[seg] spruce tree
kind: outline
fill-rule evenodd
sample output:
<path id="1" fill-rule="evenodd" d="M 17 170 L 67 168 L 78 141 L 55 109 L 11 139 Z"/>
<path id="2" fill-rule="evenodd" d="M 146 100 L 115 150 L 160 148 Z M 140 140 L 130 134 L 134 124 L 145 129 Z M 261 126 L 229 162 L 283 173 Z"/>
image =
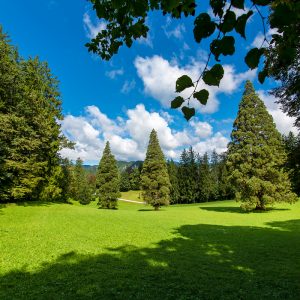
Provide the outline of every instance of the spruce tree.
<path id="1" fill-rule="evenodd" d="M 231 173 L 231 179 L 237 189 L 236 198 L 242 202 L 242 208 L 249 210 L 256 209 L 261 210 L 265 210 L 268 205 L 272 205 L 276 202 L 286 202 L 293 203 L 296 199 L 296 195 L 291 192 L 291 187 L 288 176 L 283 167 L 286 161 L 286 157 L 281 136 L 276 128 L 271 115 L 267 111 L 263 102 L 255 92 L 251 82 L 247 81 L 242 99 L 240 103 L 238 113 L 231 136 L 232 141 L 229 145 L 228 163 Z"/>
<path id="2" fill-rule="evenodd" d="M 184 149 L 182 153 L 180 158 L 180 162 L 178 170 L 178 176 L 180 195 L 180 203 L 192 203 L 197 202 L 199 194 L 198 187 L 198 169 L 196 159 L 196 153 L 191 146 L 188 151 Z"/>
<path id="3" fill-rule="evenodd" d="M 164 155 L 160 147 L 156 132 L 153 128 L 151 133 L 148 147 L 145 160 L 143 164 L 141 175 L 141 180 L 142 196 L 145 202 L 152 205 L 156 209 L 154 210 L 159 210 L 160 206 L 169 204 L 170 196 L 170 182 L 167 167 L 165 160 Z"/>
<path id="4" fill-rule="evenodd" d="M 173 160 L 169 160 L 167 164 L 169 177 L 171 186 L 170 189 L 170 200 L 171 204 L 173 204 L 178 203 L 180 196 L 178 178 L 178 168 L 176 164 Z"/>
<path id="5" fill-rule="evenodd" d="M 100 208 L 104 208 L 113 209 L 117 208 L 117 199 L 121 196 L 120 191 L 120 184 L 119 173 L 117 165 L 115 158 L 111 152 L 109 142 L 107 142 L 101 159 L 97 170 L 96 181 L 96 192 L 99 199 L 98 204 Z"/>

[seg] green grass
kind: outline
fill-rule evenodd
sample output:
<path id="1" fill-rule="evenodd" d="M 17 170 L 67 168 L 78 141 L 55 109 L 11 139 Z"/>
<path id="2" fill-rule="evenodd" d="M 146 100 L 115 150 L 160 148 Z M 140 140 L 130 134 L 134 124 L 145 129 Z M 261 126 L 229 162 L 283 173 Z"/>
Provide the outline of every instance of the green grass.
<path id="1" fill-rule="evenodd" d="M 141 204 L 120 203 L 118 210 L 97 210 L 95 203 L 87 206 L 60 204 L 50 204 L 21 206 L 11 205 L 0 208 L 0 299 L 208 299 L 299 299 L 300 291 L 300 203 L 293 205 L 278 205 L 274 210 L 263 213 L 242 213 L 235 202 L 227 201 L 192 205 L 181 205 L 164 208 L 158 213 Z"/>
<path id="2" fill-rule="evenodd" d="M 141 195 L 141 191 L 137 191 L 131 190 L 133 191 L 123 192 L 121 194 L 121 198 L 131 200 L 140 201 L 138 202 L 143 202 L 142 196 Z"/>

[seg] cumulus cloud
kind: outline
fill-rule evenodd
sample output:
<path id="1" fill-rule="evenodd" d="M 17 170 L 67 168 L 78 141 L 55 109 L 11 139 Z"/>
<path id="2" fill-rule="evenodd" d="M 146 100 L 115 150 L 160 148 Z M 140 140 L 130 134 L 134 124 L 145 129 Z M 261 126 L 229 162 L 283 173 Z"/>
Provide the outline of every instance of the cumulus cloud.
<path id="1" fill-rule="evenodd" d="M 99 32 L 105 29 L 106 29 L 106 23 L 103 21 L 98 21 L 95 23 L 93 23 L 89 14 L 87 13 L 86 12 L 83 16 L 83 20 L 84 28 L 86 32 L 87 37 L 90 39 L 95 38 Z"/>
<path id="2" fill-rule="evenodd" d="M 64 149 L 60 152 L 64 157 L 68 157 L 74 161 L 78 156 L 87 163 L 97 163 L 102 153 L 106 141 L 109 140 L 111 145 L 112 150 L 118 160 L 144 160 L 150 132 L 154 128 L 157 132 L 161 146 L 167 158 L 178 160 L 183 147 L 195 146 L 199 152 L 212 151 L 215 147 L 218 152 L 222 151 L 226 148 L 227 138 L 220 133 L 213 134 L 213 128 L 208 122 L 202 122 L 197 119 L 185 124 L 182 130 L 174 130 L 169 126 L 173 121 L 170 115 L 165 112 L 151 112 L 147 110 L 143 104 L 139 104 L 135 107 L 127 110 L 125 118 L 121 118 L 111 119 L 96 106 L 88 106 L 82 116 L 67 115 L 62 122 L 62 131 L 70 140 L 76 142 L 75 149 Z"/>
<path id="3" fill-rule="evenodd" d="M 269 94 L 268 91 L 260 90 L 258 92 L 259 97 L 263 100 L 269 112 L 272 116 L 278 130 L 280 132 L 283 134 L 287 134 L 291 131 L 296 134 L 299 132 L 297 130 L 293 125 L 295 121 L 295 118 L 287 116 L 281 109 L 279 104 L 276 103 L 276 99 L 277 100 L 274 96 Z"/>
<path id="4" fill-rule="evenodd" d="M 205 64 L 201 61 L 197 61 L 193 60 L 190 64 L 181 67 L 176 60 L 170 62 L 162 57 L 157 55 L 150 57 L 146 57 L 144 58 L 139 56 L 135 59 L 134 64 L 137 70 L 137 73 L 143 82 L 144 86 L 144 92 L 159 101 L 164 107 L 170 107 L 170 102 L 175 96 L 175 85 L 177 78 L 185 74 L 189 75 L 193 79 L 198 78 L 200 73 L 203 69 Z M 203 106 L 196 99 L 193 105 L 200 111 L 207 114 L 217 112 L 219 105 L 218 94 L 222 93 L 227 94 L 232 94 L 240 85 L 245 79 L 253 79 L 257 71 L 253 70 L 247 71 L 243 73 L 237 73 L 233 65 L 224 65 L 224 75 L 219 88 L 205 85 L 201 80 L 198 86 L 198 90 L 205 88 L 209 91 L 210 97 L 207 105 Z M 188 89 L 182 93 L 184 97 L 188 97 L 192 91 L 192 89 Z"/>

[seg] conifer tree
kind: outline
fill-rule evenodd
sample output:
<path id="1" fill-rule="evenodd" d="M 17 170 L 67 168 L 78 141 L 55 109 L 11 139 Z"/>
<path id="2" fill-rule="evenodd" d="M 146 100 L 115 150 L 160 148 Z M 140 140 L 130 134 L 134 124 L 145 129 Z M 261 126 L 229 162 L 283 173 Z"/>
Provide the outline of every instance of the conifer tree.
<path id="1" fill-rule="evenodd" d="M 121 196 L 120 191 L 120 184 L 119 173 L 116 161 L 114 156 L 111 152 L 109 142 L 107 142 L 101 159 L 97 170 L 96 181 L 96 191 L 98 198 L 99 196 L 98 204 L 100 208 L 104 208 L 113 209 L 117 208 L 117 199 Z"/>
<path id="2" fill-rule="evenodd" d="M 180 162 L 178 170 L 178 176 L 180 195 L 180 203 L 192 203 L 197 202 L 199 194 L 198 193 L 198 169 L 196 159 L 196 155 L 192 147 L 187 150 L 184 149 L 182 153 L 180 158 Z"/>
<path id="3" fill-rule="evenodd" d="M 169 177 L 171 186 L 170 189 L 170 202 L 173 204 L 178 203 L 180 196 L 178 180 L 178 168 L 174 161 L 173 160 L 169 160 L 167 164 Z"/>
<path id="4" fill-rule="evenodd" d="M 242 208 L 249 210 L 256 209 L 261 210 L 265 210 L 268 205 L 283 201 L 293 203 L 296 199 L 296 195 L 291 192 L 291 187 L 288 176 L 283 167 L 286 161 L 286 157 L 281 136 L 276 128 L 271 115 L 267 111 L 263 102 L 255 92 L 251 82 L 247 81 L 242 99 L 240 103 L 238 113 L 231 136 L 232 141 L 229 145 L 228 163 L 231 173 L 231 179 L 237 189 L 236 198 L 242 202 Z"/>
<path id="5" fill-rule="evenodd" d="M 145 202 L 152 205 L 156 209 L 154 210 L 159 210 L 160 206 L 169 204 L 170 196 L 170 182 L 167 167 L 165 160 L 164 155 L 160 147 L 156 132 L 153 128 L 151 133 L 148 147 L 145 160 L 143 164 L 141 175 L 141 180 L 142 196 Z"/>
<path id="6" fill-rule="evenodd" d="M 72 198 L 77 201 L 84 205 L 90 203 L 90 202 L 92 198 L 92 192 L 90 188 L 88 183 L 87 176 L 83 167 L 83 161 L 79 158 L 77 158 L 72 174 L 71 195 Z"/>

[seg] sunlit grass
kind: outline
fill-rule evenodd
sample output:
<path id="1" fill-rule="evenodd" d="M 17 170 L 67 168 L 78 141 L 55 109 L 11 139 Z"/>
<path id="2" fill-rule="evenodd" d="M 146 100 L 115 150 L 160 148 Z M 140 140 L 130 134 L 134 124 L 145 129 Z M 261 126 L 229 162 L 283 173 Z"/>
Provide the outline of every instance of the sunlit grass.
<path id="1" fill-rule="evenodd" d="M 145 205 L 120 202 L 118 210 L 109 210 L 97 209 L 95 201 L 88 206 L 60 204 L 47 204 L 22 206 L 10 205 L 0 208 L 0 299 L 80 299 L 85 298 L 128 299 L 296 299 L 300 292 L 300 203 L 293 205 L 277 205 L 274 210 L 263 213 L 243 213 L 234 201 L 219 202 L 191 205 L 181 205 L 165 207 L 158 212 Z M 139 201 L 136 193 L 129 192 L 121 197 Z"/>

